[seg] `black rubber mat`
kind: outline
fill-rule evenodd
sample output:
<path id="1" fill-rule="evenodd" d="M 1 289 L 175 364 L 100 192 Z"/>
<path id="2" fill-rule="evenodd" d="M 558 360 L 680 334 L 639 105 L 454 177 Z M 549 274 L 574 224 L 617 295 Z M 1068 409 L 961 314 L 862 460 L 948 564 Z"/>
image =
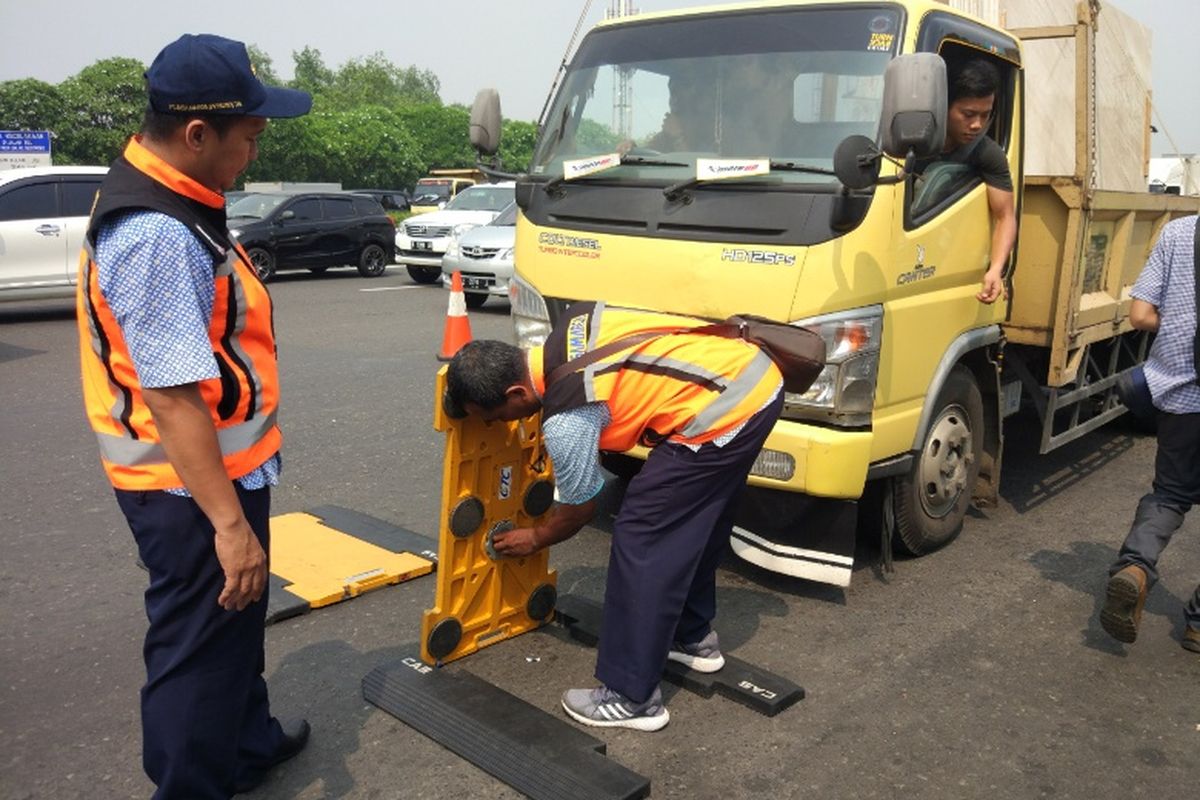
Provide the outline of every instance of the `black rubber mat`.
<path id="1" fill-rule="evenodd" d="M 790 680 L 748 663 L 724 651 L 725 665 L 719 672 L 703 673 L 691 670 L 676 662 L 668 661 L 663 675 L 666 679 L 688 690 L 707 698 L 717 693 L 769 717 L 775 716 L 805 697 L 805 690 Z M 593 647 L 598 641 L 602 609 L 601 604 L 593 600 L 575 595 L 563 595 L 558 597 L 556 604 L 556 619 L 567 628 L 572 637 Z"/>
<path id="2" fill-rule="evenodd" d="M 468 672 L 426 666 L 415 650 L 412 656 L 376 668 L 362 680 L 363 698 L 534 800 L 634 800 L 650 795 L 650 780 L 605 757 L 605 743 L 576 728 L 562 717 L 552 715 Z"/>
<path id="3" fill-rule="evenodd" d="M 356 538 L 394 552 L 407 552 L 428 559 L 436 565 L 438 557 L 436 540 L 402 527 L 397 526 L 366 514 L 331 504 L 310 509 L 308 513 L 323 520 L 327 526 L 351 535 Z"/>

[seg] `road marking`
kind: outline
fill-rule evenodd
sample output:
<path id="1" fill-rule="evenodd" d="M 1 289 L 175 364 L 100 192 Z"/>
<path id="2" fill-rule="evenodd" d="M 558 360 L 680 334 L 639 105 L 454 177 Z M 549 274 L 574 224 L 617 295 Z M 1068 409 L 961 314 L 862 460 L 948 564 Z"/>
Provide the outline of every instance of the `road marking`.
<path id="1" fill-rule="evenodd" d="M 394 291 L 415 289 L 422 288 L 422 287 L 415 285 L 406 285 L 404 286 L 398 286 L 380 287 L 360 289 L 359 292 L 379 292 Z"/>

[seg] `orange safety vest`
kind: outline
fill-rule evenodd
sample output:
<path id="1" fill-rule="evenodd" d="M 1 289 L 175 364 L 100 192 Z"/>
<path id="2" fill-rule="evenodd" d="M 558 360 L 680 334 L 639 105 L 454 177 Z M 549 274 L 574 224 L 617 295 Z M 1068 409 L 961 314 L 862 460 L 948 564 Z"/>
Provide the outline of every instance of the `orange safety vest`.
<path id="1" fill-rule="evenodd" d="M 606 402 L 612 419 L 600 436 L 601 450 L 624 451 L 637 444 L 653 447 L 665 440 L 700 444 L 716 438 L 742 424 L 767 404 L 782 383 L 778 367 L 761 349 L 743 340 L 701 334 L 669 333 L 640 342 L 601 358 L 546 385 L 546 377 L 565 362 L 614 341 L 645 331 L 703 326 L 710 323 L 694 318 L 611 307 L 599 302 L 570 305 L 541 348 L 532 349 L 529 361 L 535 390 L 542 396 L 544 419 L 587 402 Z"/>
<path id="2" fill-rule="evenodd" d="M 279 388 L 270 296 L 239 246 L 231 238 L 226 227 L 223 197 L 186 176 L 149 151 L 135 137 L 112 167 L 99 191 L 86 235 L 76 293 L 83 391 L 87 417 L 99 440 L 101 460 L 113 487 L 128 490 L 157 490 L 184 486 L 165 453 L 121 329 L 101 291 L 94 251 L 98 229 L 114 212 L 141 209 L 165 213 L 186 225 L 212 255 L 216 294 L 208 333 L 221 377 L 199 382 L 201 395 L 210 410 L 227 473 L 232 480 L 253 471 L 278 451 L 282 436 L 276 424 Z"/>

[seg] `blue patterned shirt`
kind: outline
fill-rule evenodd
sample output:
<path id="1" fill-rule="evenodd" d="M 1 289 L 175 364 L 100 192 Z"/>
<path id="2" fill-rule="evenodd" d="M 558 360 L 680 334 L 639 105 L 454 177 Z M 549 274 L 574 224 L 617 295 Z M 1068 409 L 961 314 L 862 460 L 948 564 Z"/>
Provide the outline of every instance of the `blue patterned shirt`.
<path id="1" fill-rule="evenodd" d="M 1144 367 L 1146 378 L 1155 406 L 1165 412 L 1180 414 L 1200 412 L 1200 385 L 1196 384 L 1197 374 L 1193 351 L 1197 327 L 1197 316 L 1193 254 L 1194 238 L 1198 217 L 1194 215 L 1173 220 L 1166 225 L 1131 293 L 1132 297 L 1145 301 L 1156 307 L 1160 320 L 1159 329 Z"/>
<path id="2" fill-rule="evenodd" d="M 208 332 L 215 298 L 212 256 L 183 223 L 162 213 L 141 210 L 126 212 L 105 223 L 97 233 L 96 254 L 98 285 L 121 330 L 142 387 L 157 388 L 185 385 L 220 377 Z M 252 490 L 277 485 L 281 464 L 278 452 L 259 467 L 237 480 L 244 489 Z M 168 489 L 173 494 L 190 496 L 186 489 Z"/>

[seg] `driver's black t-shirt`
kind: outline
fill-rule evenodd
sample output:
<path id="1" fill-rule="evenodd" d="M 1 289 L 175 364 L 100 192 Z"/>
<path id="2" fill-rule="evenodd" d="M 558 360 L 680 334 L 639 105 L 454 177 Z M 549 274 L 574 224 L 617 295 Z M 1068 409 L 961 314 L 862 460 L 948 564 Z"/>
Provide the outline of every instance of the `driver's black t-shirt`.
<path id="1" fill-rule="evenodd" d="M 916 160 L 915 174 L 922 174 L 931 164 L 944 162 L 968 164 L 981 178 L 985 184 L 1004 191 L 1013 192 L 1013 184 L 1005 152 L 995 141 L 985 135 L 980 140 L 959 147 L 951 152 Z"/>

